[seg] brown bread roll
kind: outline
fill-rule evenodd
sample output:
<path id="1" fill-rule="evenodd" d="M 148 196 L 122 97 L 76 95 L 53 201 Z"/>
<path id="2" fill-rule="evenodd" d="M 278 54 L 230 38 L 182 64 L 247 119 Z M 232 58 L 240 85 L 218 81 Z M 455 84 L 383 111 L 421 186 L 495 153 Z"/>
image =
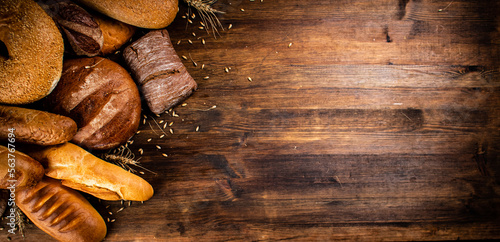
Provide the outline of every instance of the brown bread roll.
<path id="1" fill-rule="evenodd" d="M 121 47 L 130 40 L 136 31 L 136 27 L 119 21 L 100 14 L 93 14 L 94 18 L 99 25 L 104 39 L 103 45 L 100 53 L 103 55 L 107 55 L 113 53 Z"/>
<path id="2" fill-rule="evenodd" d="M 6 147 L 0 145 L 0 189 L 10 189 L 9 187 L 13 184 L 15 184 L 15 189 L 33 186 L 42 179 L 44 173 L 44 169 L 42 165 L 38 162 L 27 155 L 14 149 L 16 147 Z M 11 172 L 13 168 L 14 172 Z M 11 173 L 13 176 L 12 178 Z"/>
<path id="3" fill-rule="evenodd" d="M 140 122 L 141 104 L 139 92 L 136 85 L 126 70 L 113 61 L 100 57 L 74 59 L 65 61 L 62 77 L 57 87 L 46 99 L 46 106 L 53 112 L 72 118 L 78 124 L 78 131 L 72 140 L 76 144 L 89 149 L 103 150 L 115 148 L 124 143 L 137 131 Z"/>
<path id="4" fill-rule="evenodd" d="M 131 25 L 143 28 L 158 29 L 167 27 L 174 19 L 178 11 L 178 0 L 151 0 L 145 1 L 127 0 L 123 0 L 118 3 L 114 0 L 76 0 L 79 2 L 105 15 Z"/>
<path id="5" fill-rule="evenodd" d="M 16 204 L 30 220 L 39 228 L 59 241 L 68 242 L 96 242 L 101 241 L 105 238 L 107 231 L 105 222 L 101 216 L 83 196 L 76 191 L 63 186 L 59 181 L 46 177 L 33 187 L 22 189 L 17 189 L 15 193 L 16 197 Z"/>
<path id="6" fill-rule="evenodd" d="M 170 40 L 167 30 L 159 30 L 151 31 L 124 49 L 123 54 L 124 58 L 132 73 L 151 111 L 157 115 L 186 99 L 197 88 L 197 84 L 187 71 L 184 65 L 174 49 Z"/>
<path id="7" fill-rule="evenodd" d="M 51 17 L 47 15 L 43 9 L 32 0 L 1 0 L 0 5 L 0 51 L 0 103 L 15 104 L 24 104 L 34 102 L 48 95 L 56 85 L 61 75 L 63 58 L 64 46 L 63 39 L 57 27 Z M 7 53 L 3 52 L 2 44 L 5 48 Z"/>
<path id="8" fill-rule="evenodd" d="M 9 129 L 16 129 L 12 132 L 15 137 L 16 142 L 40 145 L 54 145 L 64 143 L 72 139 L 77 131 L 77 125 L 71 118 L 47 112 L 31 109 L 16 107 L 0 105 L 0 140 L 7 140 L 10 132 Z"/>
<path id="9" fill-rule="evenodd" d="M 121 200 L 144 201 L 152 197 L 154 192 L 152 186 L 146 181 L 140 177 L 126 171 L 118 166 L 112 164 L 98 158 L 81 148 L 71 143 L 49 147 L 39 151 L 31 152 L 30 155 L 41 163 L 45 168 L 46 176 L 62 180 L 63 185 L 88 193 L 98 198 L 105 200 Z"/>

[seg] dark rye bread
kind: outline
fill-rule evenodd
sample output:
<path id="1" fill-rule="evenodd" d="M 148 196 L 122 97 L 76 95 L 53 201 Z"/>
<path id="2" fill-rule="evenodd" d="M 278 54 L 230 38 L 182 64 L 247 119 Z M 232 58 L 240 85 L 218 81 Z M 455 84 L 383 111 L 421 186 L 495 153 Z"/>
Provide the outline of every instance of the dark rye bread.
<path id="1" fill-rule="evenodd" d="M 16 189 L 15 194 L 17 205 L 30 220 L 39 228 L 59 241 L 84 242 L 94 242 L 101 241 L 106 237 L 107 229 L 105 222 L 101 216 L 85 198 L 78 192 L 63 186 L 60 181 L 46 177 L 44 177 L 36 186 L 22 189 Z"/>
<path id="2" fill-rule="evenodd" d="M 139 88 L 151 111 L 157 115 L 181 102 L 187 98 L 197 88 L 197 84 L 187 71 L 184 65 L 174 49 L 166 29 L 151 31 L 124 49 L 123 54 L 124 58 L 134 77 L 134 79 L 138 84 Z"/>
<path id="3" fill-rule="evenodd" d="M 126 70 L 118 64 L 110 60 L 98 57 L 67 60 L 64 63 L 62 77 L 53 93 L 47 97 L 45 104 L 52 112 L 72 118 L 77 124 L 79 130 L 71 141 L 87 149 L 103 150 L 115 148 L 124 143 L 136 132 L 139 125 L 141 109 L 141 103 L 139 93 L 136 85 Z"/>

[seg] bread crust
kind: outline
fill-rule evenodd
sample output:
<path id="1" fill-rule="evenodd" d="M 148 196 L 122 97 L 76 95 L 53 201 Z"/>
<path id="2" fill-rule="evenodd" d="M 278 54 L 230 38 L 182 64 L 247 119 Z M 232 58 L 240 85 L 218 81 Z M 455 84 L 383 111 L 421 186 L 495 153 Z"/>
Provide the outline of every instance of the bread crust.
<path id="1" fill-rule="evenodd" d="M 139 126 L 141 110 L 141 98 L 137 86 L 126 70 L 118 64 L 110 60 L 100 57 L 65 60 L 63 74 L 57 87 L 45 100 L 46 105 L 52 112 L 72 118 L 77 123 L 78 129 L 77 133 L 71 141 L 87 149 L 105 150 L 115 148 L 124 143 L 135 134 Z"/>
<path id="2" fill-rule="evenodd" d="M 71 118 L 47 112 L 31 109 L 10 106 L 0 105 L 0 140 L 7 140 L 9 133 L 9 129 L 15 129 L 14 133 L 16 142 L 39 145 L 54 145 L 64 143 L 72 139 L 77 131 L 77 125 Z"/>
<path id="3" fill-rule="evenodd" d="M 115 0 L 76 0 L 79 2 L 103 14 L 120 21 L 138 27 L 152 29 L 159 29 L 167 27 L 174 19 L 178 11 L 178 0 L 150 0 L 146 1 L 126 0 L 120 1 L 118 5 Z"/>
<path id="4" fill-rule="evenodd" d="M 16 197 L 16 204 L 36 226 L 59 241 L 78 242 L 92 242 L 101 241 L 105 238 L 107 231 L 105 222 L 101 216 L 85 198 L 76 191 L 63 186 L 59 181 L 46 177 L 44 177 L 35 187 L 22 189 L 17 189 L 15 193 Z"/>
<path id="5" fill-rule="evenodd" d="M 154 192 L 152 186 L 146 181 L 140 177 L 126 171 L 118 166 L 112 164 L 98 158 L 76 145 L 69 143 L 60 145 L 49 147 L 39 151 L 30 152 L 30 155 L 44 165 L 46 176 L 62 180 L 62 184 L 77 190 L 88 193 L 98 198 L 105 200 L 121 200 L 144 201 L 152 197 Z"/>
<path id="6" fill-rule="evenodd" d="M 100 54 L 105 55 L 112 54 L 120 48 L 132 38 L 136 31 L 136 27 L 122 22 L 97 13 L 93 15 L 94 19 L 99 25 L 104 39 Z"/>
<path id="7" fill-rule="evenodd" d="M 10 186 L 14 184 L 16 189 L 24 187 L 30 187 L 36 185 L 42 178 L 44 174 L 44 169 L 42 165 L 37 161 L 33 159 L 27 155 L 14 149 L 10 149 L 16 152 L 10 152 L 8 148 L 4 146 L 0 145 L 0 189 L 9 189 Z M 14 159 L 13 162 L 9 162 L 10 158 Z M 10 163 L 14 163 L 15 165 L 13 168 Z M 14 172 L 10 172 L 9 173 L 10 169 L 14 169 Z M 11 178 L 10 174 L 15 175 Z"/>
<path id="8" fill-rule="evenodd" d="M 0 56 L 0 103 L 13 104 L 26 104 L 39 100 L 49 94 L 56 85 L 61 75 L 63 58 L 64 46 L 63 39 L 56 25 L 50 16 L 48 16 L 42 8 L 32 0 L 1 0 L 0 5 L 0 36 L 0 41 L 4 43 L 8 51 L 8 56 Z"/>

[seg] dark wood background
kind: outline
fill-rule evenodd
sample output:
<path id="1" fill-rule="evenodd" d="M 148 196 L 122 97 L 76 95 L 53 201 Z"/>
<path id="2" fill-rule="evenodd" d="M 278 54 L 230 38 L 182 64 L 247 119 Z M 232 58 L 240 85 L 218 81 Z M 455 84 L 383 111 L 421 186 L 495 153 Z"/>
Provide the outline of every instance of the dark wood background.
<path id="1" fill-rule="evenodd" d="M 155 172 L 141 175 L 155 187 L 155 197 L 143 203 L 100 202 L 89 198 L 109 221 L 107 241 L 234 241 L 421 240 L 487 239 L 500 238 L 500 94 L 500 2 L 495 0 L 263 0 L 221 0 L 213 6 L 227 13 L 218 16 L 225 30 L 216 38 L 200 28 L 198 13 L 190 25 L 183 17 L 188 10 L 182 1 L 178 17 L 168 29 L 178 54 L 189 58 L 183 61 L 200 87 L 183 105 L 173 109 L 179 117 L 172 116 L 172 112 L 156 117 L 145 112 L 146 120 L 129 146 L 143 166 Z M 49 240 L 48 236 L 30 224 L 25 231 L 26 241 Z M 162 131 L 165 122 L 174 124 Z"/>

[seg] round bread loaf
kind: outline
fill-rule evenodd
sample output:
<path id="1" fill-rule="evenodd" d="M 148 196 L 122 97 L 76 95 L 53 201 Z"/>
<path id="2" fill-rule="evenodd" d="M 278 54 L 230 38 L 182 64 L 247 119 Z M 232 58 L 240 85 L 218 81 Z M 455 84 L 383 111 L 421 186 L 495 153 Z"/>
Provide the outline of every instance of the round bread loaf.
<path id="1" fill-rule="evenodd" d="M 100 54 L 105 55 L 111 54 L 117 50 L 130 40 L 136 31 L 136 27 L 119 21 L 100 14 L 94 14 L 93 16 L 95 21 L 99 24 L 99 28 L 100 28 L 104 39 Z"/>
<path id="2" fill-rule="evenodd" d="M 100 57 L 67 60 L 64 64 L 63 73 L 60 81 L 56 88 L 46 99 L 47 108 L 55 113 L 70 117 L 77 123 L 78 131 L 71 141 L 85 148 L 90 149 L 102 150 L 115 148 L 124 143 L 137 131 L 140 122 L 141 102 L 138 88 L 126 70 L 118 64 L 110 60 Z"/>
<path id="3" fill-rule="evenodd" d="M 158 29 L 167 27 L 174 19 L 178 11 L 178 0 L 151 0 L 145 1 L 123 0 L 118 3 L 113 0 L 76 0 L 79 2 L 103 14 L 120 21 L 138 27 L 152 29 Z"/>
<path id="4" fill-rule="evenodd" d="M 56 85 L 61 75 L 63 58 L 64 46 L 63 39 L 59 31 L 51 17 L 47 15 L 43 9 L 32 0 L 1 0 L 0 5 L 0 46 L 2 50 L 0 54 L 0 103 L 15 104 L 27 104 L 38 100 L 49 94 Z"/>

